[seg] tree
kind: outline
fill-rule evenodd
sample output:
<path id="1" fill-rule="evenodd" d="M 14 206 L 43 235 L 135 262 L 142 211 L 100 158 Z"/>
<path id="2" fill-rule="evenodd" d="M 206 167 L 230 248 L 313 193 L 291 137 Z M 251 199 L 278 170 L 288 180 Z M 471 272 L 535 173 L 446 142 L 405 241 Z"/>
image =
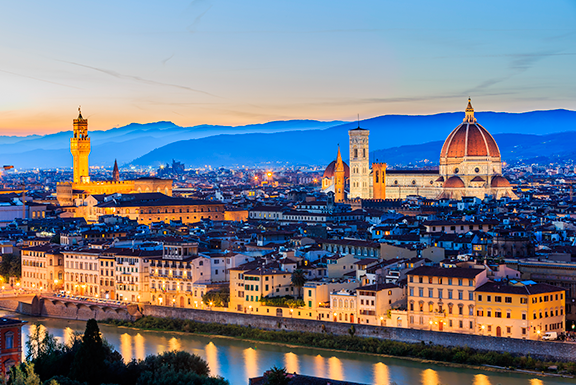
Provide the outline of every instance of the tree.
<path id="1" fill-rule="evenodd" d="M 7 384 L 10 385 L 40 385 L 41 383 L 40 377 L 35 373 L 34 368 L 34 364 L 29 362 L 25 362 L 20 365 L 11 368 Z"/>
<path id="2" fill-rule="evenodd" d="M 354 336 L 356 332 L 355 326 L 353 325 L 352 324 L 348 331 L 351 337 L 355 337 Z"/>
<path id="3" fill-rule="evenodd" d="M 191 372 L 203 376 L 207 376 L 211 373 L 207 362 L 198 356 L 184 351 L 169 351 L 153 356 L 149 356 L 143 361 L 144 369 L 154 372 L 162 368 L 168 368 L 178 372 Z"/>
<path id="4" fill-rule="evenodd" d="M 230 293 L 229 288 L 224 288 L 220 290 L 212 290 L 206 293 L 202 298 L 203 303 L 208 306 L 226 307 L 229 301 L 230 297 Z"/>
<path id="5" fill-rule="evenodd" d="M 291 282 L 294 287 L 297 288 L 298 292 L 298 296 L 301 297 L 301 288 L 303 287 L 307 280 L 305 276 L 304 271 L 301 269 L 296 269 L 292 274 L 291 278 Z"/>
<path id="6" fill-rule="evenodd" d="M 287 374 L 285 367 L 280 368 L 273 366 L 265 375 L 265 380 L 264 385 L 287 385 L 290 383 L 290 379 Z"/>
<path id="7" fill-rule="evenodd" d="M 88 382 L 90 384 L 101 384 L 100 380 L 105 370 L 104 362 L 106 353 L 99 329 L 98 325 L 95 319 L 91 319 L 87 321 L 85 333 L 82 338 L 82 342 L 80 347 L 76 353 L 70 369 L 70 378 L 75 380 Z"/>

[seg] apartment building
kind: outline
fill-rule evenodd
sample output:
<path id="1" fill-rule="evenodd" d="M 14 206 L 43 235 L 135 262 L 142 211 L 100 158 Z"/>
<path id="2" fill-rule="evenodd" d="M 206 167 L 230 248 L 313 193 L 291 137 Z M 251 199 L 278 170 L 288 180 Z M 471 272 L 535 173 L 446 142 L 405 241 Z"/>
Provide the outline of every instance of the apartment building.
<path id="1" fill-rule="evenodd" d="M 81 247 L 73 249 L 62 250 L 64 261 L 65 281 L 64 288 L 69 294 L 94 297 L 99 297 L 100 293 L 99 280 L 100 282 L 99 265 L 99 257 L 102 250 Z"/>
<path id="2" fill-rule="evenodd" d="M 545 332 L 552 331 L 560 333 L 565 331 L 565 289 L 542 283 L 537 283 L 533 281 L 514 281 L 486 282 L 475 291 L 477 324 L 476 333 L 482 335 L 528 339 L 538 340 Z"/>
<path id="3" fill-rule="evenodd" d="M 21 284 L 23 288 L 27 289 L 52 291 L 61 289 L 64 281 L 64 258 L 58 246 L 47 244 L 38 244 L 40 245 L 30 247 L 22 248 L 21 253 L 21 263 L 22 275 Z"/>
<path id="4" fill-rule="evenodd" d="M 409 328 L 472 334 L 476 332 L 476 324 L 474 308 L 475 304 L 474 291 L 488 280 L 485 269 L 463 268 L 450 268 L 422 266 L 414 269 L 408 273 L 408 305 L 407 316 Z"/>

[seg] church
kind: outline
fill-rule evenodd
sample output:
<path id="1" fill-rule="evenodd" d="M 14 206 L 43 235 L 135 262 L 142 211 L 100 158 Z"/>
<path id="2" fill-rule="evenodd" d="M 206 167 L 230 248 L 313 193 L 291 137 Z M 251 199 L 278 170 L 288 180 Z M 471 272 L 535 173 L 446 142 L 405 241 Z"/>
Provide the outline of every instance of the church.
<path id="1" fill-rule="evenodd" d="M 94 182 L 90 180 L 89 167 L 89 156 L 91 149 L 90 138 L 88 134 L 88 120 L 83 118 L 79 107 L 77 119 L 73 119 L 73 136 L 70 140 L 70 150 L 73 157 L 73 178 L 72 182 L 57 183 L 57 200 L 61 206 L 74 206 L 81 205 L 83 200 L 91 195 L 123 193 L 131 193 L 160 192 L 168 196 L 172 195 L 172 179 L 146 178 L 141 178 L 133 180 L 125 180 L 121 181 L 118 168 L 115 161 L 112 181 L 100 181 Z"/>
<path id="2" fill-rule="evenodd" d="M 481 199 L 488 195 L 498 199 L 505 197 L 518 199 L 507 179 L 502 176 L 502 164 L 500 151 L 493 137 L 474 117 L 474 111 L 469 98 L 463 122 L 454 129 L 447 137 L 440 152 L 439 166 L 438 170 L 420 170 L 416 169 L 400 170 L 389 170 L 385 163 L 369 163 L 369 130 L 358 127 L 349 131 L 350 161 L 346 177 L 337 178 L 335 172 L 338 159 L 330 164 L 325 171 L 322 182 L 323 192 L 343 190 L 348 186 L 349 193 L 343 197 L 335 194 L 336 201 L 363 199 L 403 199 L 411 195 L 416 195 L 431 199 L 445 198 L 458 200 L 464 197 L 477 197 Z M 340 159 L 340 149 L 337 155 Z"/>

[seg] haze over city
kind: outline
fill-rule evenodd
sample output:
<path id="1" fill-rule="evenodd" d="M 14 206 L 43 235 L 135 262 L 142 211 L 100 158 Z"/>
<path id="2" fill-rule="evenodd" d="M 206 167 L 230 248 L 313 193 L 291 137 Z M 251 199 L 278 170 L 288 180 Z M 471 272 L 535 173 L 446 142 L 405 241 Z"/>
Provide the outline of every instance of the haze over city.
<path id="1" fill-rule="evenodd" d="M 291 119 L 354 120 L 359 113 L 362 119 L 387 114 L 425 114 L 462 110 L 463 101 L 470 95 L 481 110 L 514 112 L 562 108 L 576 110 L 576 81 L 573 75 L 576 64 L 576 4 L 572 1 L 486 1 L 481 3 L 413 1 L 409 2 L 241 1 L 198 0 L 165 2 L 140 1 L 62 2 L 4 2 L 0 7 L 3 57 L 0 74 L 3 91 L 0 101 L 0 135 L 44 134 L 69 129 L 71 115 L 81 103 L 94 131 L 132 123 L 169 120 L 185 127 L 203 123 L 234 125 Z"/>

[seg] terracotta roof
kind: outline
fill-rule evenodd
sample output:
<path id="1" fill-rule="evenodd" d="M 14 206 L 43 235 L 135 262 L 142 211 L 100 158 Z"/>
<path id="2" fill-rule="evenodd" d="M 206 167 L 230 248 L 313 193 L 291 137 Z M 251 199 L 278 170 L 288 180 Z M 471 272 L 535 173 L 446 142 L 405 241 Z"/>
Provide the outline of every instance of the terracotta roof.
<path id="1" fill-rule="evenodd" d="M 332 178 L 334 175 L 336 163 L 336 159 L 327 166 L 324 172 L 323 177 L 324 178 Z M 349 178 L 350 176 L 350 170 L 348 164 L 345 162 L 343 162 L 344 166 L 345 178 Z"/>
<path id="2" fill-rule="evenodd" d="M 484 269 L 460 268 L 444 268 L 436 267 L 422 266 L 416 268 L 412 270 L 407 273 L 408 275 L 429 276 L 442 277 L 463 278 L 467 278 L 472 279 L 481 273 L 485 271 Z"/>
<path id="3" fill-rule="evenodd" d="M 512 294 L 529 295 L 563 291 L 566 289 L 543 283 L 539 283 L 520 285 L 512 285 L 507 283 L 499 282 L 488 282 L 480 286 L 474 291 L 481 292 L 501 293 L 508 294 Z"/>
<path id="4" fill-rule="evenodd" d="M 478 176 L 475 177 L 470 181 L 475 182 L 485 182 L 485 181 L 482 177 Z"/>
<path id="5" fill-rule="evenodd" d="M 464 121 L 449 134 L 441 150 L 441 158 L 462 158 L 466 156 L 481 156 L 500 157 L 500 153 L 496 142 L 490 133 L 482 126 L 474 121 Z"/>
<path id="6" fill-rule="evenodd" d="M 511 187 L 511 186 L 508 180 L 502 176 L 497 175 L 492 178 L 491 186 L 494 187 Z"/>
<path id="7" fill-rule="evenodd" d="M 445 181 L 443 185 L 444 188 L 464 188 L 465 186 L 464 182 L 460 178 L 456 176 L 452 176 Z"/>

